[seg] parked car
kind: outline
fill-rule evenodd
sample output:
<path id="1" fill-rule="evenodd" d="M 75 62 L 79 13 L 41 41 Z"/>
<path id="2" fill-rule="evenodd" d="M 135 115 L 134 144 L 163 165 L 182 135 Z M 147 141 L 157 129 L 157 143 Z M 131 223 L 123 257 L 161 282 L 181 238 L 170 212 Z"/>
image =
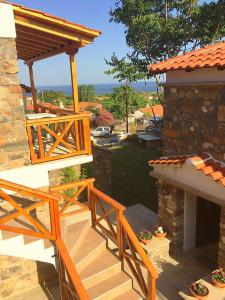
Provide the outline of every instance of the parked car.
<path id="1" fill-rule="evenodd" d="M 106 137 L 106 138 L 110 136 L 111 134 L 111 128 L 106 126 L 98 126 L 97 128 L 91 131 L 91 135 L 95 137 Z"/>

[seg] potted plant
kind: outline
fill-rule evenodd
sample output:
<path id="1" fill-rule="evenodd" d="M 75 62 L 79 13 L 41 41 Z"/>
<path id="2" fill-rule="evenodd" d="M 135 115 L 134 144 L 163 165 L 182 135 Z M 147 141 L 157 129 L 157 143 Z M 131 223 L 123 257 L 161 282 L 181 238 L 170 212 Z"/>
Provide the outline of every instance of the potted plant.
<path id="1" fill-rule="evenodd" d="M 161 225 L 159 225 L 155 227 L 154 232 L 155 236 L 161 238 L 165 238 L 167 234 L 167 233 L 163 226 Z"/>
<path id="2" fill-rule="evenodd" d="M 221 288 L 225 288 L 225 273 L 221 267 L 220 269 L 218 269 L 212 272 L 212 276 L 211 276 L 213 284 L 217 287 Z"/>
<path id="3" fill-rule="evenodd" d="M 145 244 L 147 244 L 151 241 L 152 237 L 152 233 L 148 230 L 146 229 L 142 229 L 139 234 L 139 240 Z"/>
<path id="4" fill-rule="evenodd" d="M 190 290 L 191 294 L 196 298 L 200 300 L 208 299 L 207 298 L 209 294 L 209 291 L 207 287 L 201 282 L 203 281 L 198 281 L 200 282 L 196 282 L 191 285 Z"/>

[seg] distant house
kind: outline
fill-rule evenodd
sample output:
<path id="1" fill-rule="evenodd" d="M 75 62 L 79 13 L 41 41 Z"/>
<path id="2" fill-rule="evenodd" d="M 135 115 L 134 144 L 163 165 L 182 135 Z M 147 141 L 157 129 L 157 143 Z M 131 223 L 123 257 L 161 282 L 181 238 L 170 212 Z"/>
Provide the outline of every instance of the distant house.
<path id="1" fill-rule="evenodd" d="M 161 105 L 153 105 L 155 106 L 150 106 L 142 108 L 137 109 L 139 110 L 134 111 L 134 113 L 129 116 L 129 122 L 133 122 L 132 123 L 136 122 L 143 121 L 143 120 L 146 116 L 148 117 L 155 116 L 162 117 L 163 115 L 163 106 Z"/>

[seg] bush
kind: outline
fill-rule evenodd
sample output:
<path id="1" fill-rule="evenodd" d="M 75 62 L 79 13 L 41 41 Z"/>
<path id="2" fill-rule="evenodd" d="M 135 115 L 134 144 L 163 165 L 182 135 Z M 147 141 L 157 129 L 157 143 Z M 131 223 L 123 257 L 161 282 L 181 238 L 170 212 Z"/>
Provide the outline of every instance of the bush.
<path id="1" fill-rule="evenodd" d="M 104 112 L 102 113 L 96 118 L 95 123 L 97 126 L 111 126 L 113 125 L 115 121 L 113 115 L 109 112 Z"/>

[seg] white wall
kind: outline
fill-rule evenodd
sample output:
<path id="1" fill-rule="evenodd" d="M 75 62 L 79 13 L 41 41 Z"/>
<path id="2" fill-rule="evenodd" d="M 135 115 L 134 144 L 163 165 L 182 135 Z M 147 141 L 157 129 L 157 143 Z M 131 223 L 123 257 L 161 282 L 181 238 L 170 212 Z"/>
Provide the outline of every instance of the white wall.
<path id="1" fill-rule="evenodd" d="M 14 15 L 12 5 L 11 5 L 4 3 L 0 3 L 0 37 L 7 38 L 16 38 L 16 33 L 15 26 Z"/>
<path id="2" fill-rule="evenodd" d="M 184 251 L 187 251 L 192 249 L 195 248 L 196 244 L 196 214 L 197 202 L 197 198 L 195 195 L 185 192 L 184 211 L 184 243 L 183 247 Z"/>
<path id="3" fill-rule="evenodd" d="M 221 70 L 221 71 L 216 68 L 204 68 L 200 69 L 197 69 L 193 71 L 189 72 L 187 72 L 183 70 L 179 70 L 167 72 L 166 78 L 166 82 L 167 84 L 172 83 L 191 83 L 212 82 L 224 82 L 225 84 L 225 70 Z"/>

